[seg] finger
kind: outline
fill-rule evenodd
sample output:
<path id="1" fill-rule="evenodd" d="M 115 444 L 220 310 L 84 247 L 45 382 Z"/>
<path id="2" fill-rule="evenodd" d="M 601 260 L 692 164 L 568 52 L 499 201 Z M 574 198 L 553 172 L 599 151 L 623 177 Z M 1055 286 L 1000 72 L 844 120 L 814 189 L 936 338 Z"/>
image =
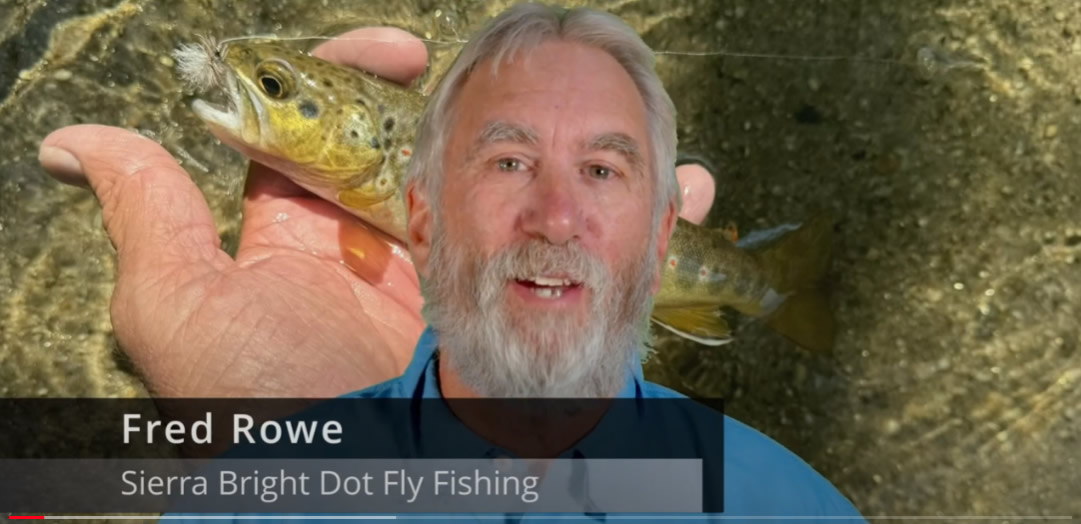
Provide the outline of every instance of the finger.
<path id="1" fill-rule="evenodd" d="M 248 206 L 255 205 L 281 198 L 306 197 L 313 197 L 313 194 L 295 183 L 287 177 L 276 171 L 262 164 L 252 161 L 249 166 L 244 190 L 245 206 L 245 213 L 248 213 Z"/>
<path id="2" fill-rule="evenodd" d="M 263 192 L 250 194 L 245 204 L 243 228 L 236 260 L 242 265 L 259 260 L 270 250 L 285 248 L 326 259 L 340 261 L 357 275 L 377 287 L 393 281 L 398 286 L 407 282 L 414 288 L 419 286 L 408 255 L 401 250 L 392 248 L 384 237 L 352 215 L 326 200 L 309 193 L 298 196 L 293 195 L 287 183 L 276 185 L 272 182 L 266 182 Z M 283 178 L 265 166 L 257 165 L 251 169 L 255 177 Z"/>
<path id="3" fill-rule="evenodd" d="M 409 255 L 404 250 L 389 243 L 387 238 L 338 207 L 318 197 L 310 196 L 304 197 L 282 198 L 267 198 L 246 208 L 241 240 L 236 259 L 240 267 L 259 262 L 268 256 L 281 253 L 281 249 L 289 249 L 307 256 L 312 256 L 338 264 L 343 274 L 349 278 L 360 277 L 368 286 L 355 286 L 355 290 L 370 289 L 395 301 L 408 311 L 420 311 L 419 281 Z"/>
<path id="4" fill-rule="evenodd" d="M 696 164 L 685 164 L 677 167 L 677 177 L 680 182 L 683 204 L 679 217 L 699 225 L 709 213 L 714 201 L 716 184 L 714 178 L 703 166 Z"/>
<path id="5" fill-rule="evenodd" d="M 311 53 L 316 57 L 339 64 L 363 70 L 403 85 L 408 85 L 426 69 L 428 60 L 427 48 L 422 41 L 410 33 L 400 29 L 388 27 L 369 27 L 350 31 L 315 48 Z"/>
<path id="6" fill-rule="evenodd" d="M 253 162 L 251 166 L 245 192 L 244 215 L 238 259 L 250 258 L 252 249 L 258 250 L 264 247 L 285 247 L 312 254 L 326 255 L 337 248 L 337 237 L 338 223 L 351 217 L 329 202 L 305 190 L 270 168 Z"/>
<path id="7" fill-rule="evenodd" d="M 43 140 L 39 154 L 39 160 L 43 168 L 59 180 L 86 183 L 91 187 L 101 204 L 104 224 L 110 238 L 117 250 L 120 264 L 138 267 L 150 267 L 172 262 L 192 262 L 200 260 L 221 262 L 220 240 L 209 208 L 202 194 L 187 174 L 159 144 L 140 135 L 118 128 L 96 125 L 77 125 L 56 130 Z"/>
<path id="8" fill-rule="evenodd" d="M 243 213 L 244 217 L 237 260 L 249 257 L 250 249 L 272 246 L 290 248 L 309 253 L 328 254 L 337 247 L 336 231 L 339 222 L 352 220 L 350 215 L 332 203 L 308 191 L 278 172 L 262 164 L 251 162 L 244 192 Z"/>

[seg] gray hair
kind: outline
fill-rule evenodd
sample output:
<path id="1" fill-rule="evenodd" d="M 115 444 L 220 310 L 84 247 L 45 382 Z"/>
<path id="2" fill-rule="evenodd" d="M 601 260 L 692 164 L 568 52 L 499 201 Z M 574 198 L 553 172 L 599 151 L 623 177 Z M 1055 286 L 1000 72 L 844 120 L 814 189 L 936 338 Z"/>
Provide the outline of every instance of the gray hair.
<path id="1" fill-rule="evenodd" d="M 440 214 L 437 209 L 443 178 L 443 157 L 449 128 L 453 119 L 453 103 L 467 76 L 482 62 L 493 58 L 493 74 L 503 59 L 511 60 L 520 51 L 533 49 L 551 39 L 561 38 L 601 49 L 617 60 L 631 77 L 645 103 L 657 188 L 653 209 L 653 225 L 656 230 L 667 205 L 674 205 L 678 213 L 682 204 L 678 181 L 675 175 L 676 150 L 675 107 L 655 71 L 655 58 L 653 52 L 635 31 L 616 16 L 585 8 L 569 9 L 534 3 L 523 3 L 508 9 L 493 20 L 467 43 L 432 95 L 418 125 L 413 158 L 409 164 L 406 183 L 415 183 L 418 190 L 426 191 L 433 208 L 433 219 Z"/>

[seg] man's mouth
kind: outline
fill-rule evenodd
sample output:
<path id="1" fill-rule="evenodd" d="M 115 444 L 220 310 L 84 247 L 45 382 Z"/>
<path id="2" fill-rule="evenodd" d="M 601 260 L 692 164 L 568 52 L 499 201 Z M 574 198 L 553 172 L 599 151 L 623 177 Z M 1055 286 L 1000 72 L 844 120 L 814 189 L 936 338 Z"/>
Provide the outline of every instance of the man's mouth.
<path id="1" fill-rule="evenodd" d="M 515 279 L 515 283 L 524 288 L 539 298 L 553 300 L 561 298 L 566 294 L 581 290 L 582 284 L 571 279 L 559 277 L 538 276 L 525 279 Z"/>

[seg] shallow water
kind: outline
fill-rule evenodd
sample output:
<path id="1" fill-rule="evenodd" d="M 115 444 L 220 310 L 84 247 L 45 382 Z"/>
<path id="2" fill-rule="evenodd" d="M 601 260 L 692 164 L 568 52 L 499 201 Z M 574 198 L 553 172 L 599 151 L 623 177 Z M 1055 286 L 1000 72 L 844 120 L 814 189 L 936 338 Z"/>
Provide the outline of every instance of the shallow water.
<path id="1" fill-rule="evenodd" d="M 831 288 L 841 333 L 833 355 L 805 355 L 760 325 L 745 326 L 735 343 L 718 349 L 682 343 L 660 333 L 660 355 L 647 365 L 647 376 L 687 393 L 728 398 L 727 412 L 790 447 L 841 488 L 866 515 L 1081 515 L 1081 354 L 1078 350 L 1081 240 L 1081 14 L 1073 0 L 869 1 L 624 1 L 588 2 L 626 17 L 657 51 L 726 52 L 703 56 L 661 54 L 660 71 L 679 109 L 681 150 L 706 155 L 717 166 L 718 196 L 710 224 L 733 218 L 746 231 L 829 211 L 840 219 Z M 227 246 L 235 242 L 244 160 L 212 139 L 190 111 L 168 53 L 200 30 L 224 37 L 245 34 L 334 34 L 355 25 L 394 25 L 449 41 L 500 9 L 485 2 L 320 2 L 169 2 L 101 0 L 58 2 L 1 0 L 0 50 L 0 396 L 145 396 L 112 339 L 108 307 L 116 263 L 92 194 L 51 181 L 36 164 L 38 142 L 50 131 L 67 124 L 90 122 L 130 127 L 160 141 L 179 158 L 208 196 Z M 439 65 L 458 48 L 433 43 Z M 452 23 L 437 23 L 436 9 Z"/>

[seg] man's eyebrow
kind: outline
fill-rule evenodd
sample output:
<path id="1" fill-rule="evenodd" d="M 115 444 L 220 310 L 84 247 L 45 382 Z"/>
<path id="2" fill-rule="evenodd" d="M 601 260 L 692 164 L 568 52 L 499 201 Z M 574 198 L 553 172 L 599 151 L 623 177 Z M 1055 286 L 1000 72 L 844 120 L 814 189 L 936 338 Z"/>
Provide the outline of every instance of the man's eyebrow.
<path id="1" fill-rule="evenodd" d="M 645 164 L 641 150 L 636 141 L 627 134 L 618 132 L 606 133 L 597 136 L 586 142 L 585 146 L 586 150 L 594 151 L 599 150 L 613 151 L 622 155 L 630 163 L 632 168 L 639 172 L 645 172 Z"/>
<path id="2" fill-rule="evenodd" d="M 507 142 L 531 145 L 536 145 L 539 141 L 536 132 L 527 127 L 504 121 L 494 121 L 487 124 L 482 131 L 473 142 L 468 152 L 467 159 L 471 159 L 484 147 L 494 143 Z"/>

